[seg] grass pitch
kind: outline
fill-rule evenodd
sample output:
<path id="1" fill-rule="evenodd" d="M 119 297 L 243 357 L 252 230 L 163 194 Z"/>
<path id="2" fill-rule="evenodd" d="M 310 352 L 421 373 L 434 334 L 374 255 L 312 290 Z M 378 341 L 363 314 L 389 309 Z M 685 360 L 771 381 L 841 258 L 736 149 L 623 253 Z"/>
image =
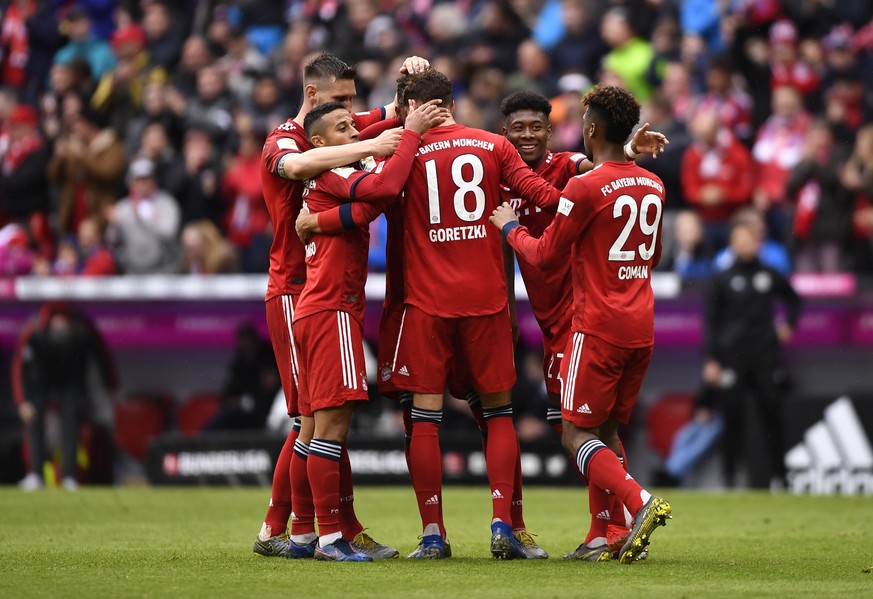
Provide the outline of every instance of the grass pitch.
<path id="1" fill-rule="evenodd" d="M 873 498 L 807 497 L 746 493 L 715 494 L 668 492 L 675 518 L 654 534 L 649 561 L 629 565 L 568 562 L 560 556 L 579 545 L 587 522 L 587 497 L 581 489 L 527 489 L 525 500 L 527 525 L 552 556 L 550 560 L 501 562 L 492 561 L 488 550 L 490 499 L 486 488 L 447 488 L 444 499 L 447 526 L 455 557 L 441 562 L 420 562 L 404 559 L 366 564 L 339 564 L 252 556 L 251 548 L 265 511 L 269 489 L 84 489 L 76 494 L 53 490 L 28 494 L 11 487 L 0 490 L 0 597 L 389 597 L 603 597 L 873 596 Z M 376 539 L 398 547 L 403 556 L 414 549 L 420 529 L 412 489 L 360 487 L 355 498 L 359 516 Z"/>

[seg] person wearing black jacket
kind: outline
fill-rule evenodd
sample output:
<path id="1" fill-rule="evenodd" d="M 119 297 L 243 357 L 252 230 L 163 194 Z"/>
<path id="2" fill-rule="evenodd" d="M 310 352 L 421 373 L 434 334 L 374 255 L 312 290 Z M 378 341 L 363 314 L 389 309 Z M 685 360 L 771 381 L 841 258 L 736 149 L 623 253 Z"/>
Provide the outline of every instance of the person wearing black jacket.
<path id="1" fill-rule="evenodd" d="M 744 449 L 743 407 L 747 393 L 751 395 L 767 435 L 771 480 L 784 480 L 784 450 L 781 388 L 786 376 L 781 363 L 780 345 L 791 337 L 799 319 L 801 300 L 786 278 L 775 270 L 762 264 L 757 257 L 762 240 L 758 231 L 747 222 L 736 220 L 731 228 L 730 245 L 736 259 L 729 268 L 712 276 L 705 302 L 705 335 L 703 379 L 705 384 L 718 389 L 725 421 L 724 442 L 724 468 L 727 485 L 735 484 L 736 464 Z M 774 311 L 777 301 L 784 303 L 787 313 L 786 322 L 776 323 Z"/>

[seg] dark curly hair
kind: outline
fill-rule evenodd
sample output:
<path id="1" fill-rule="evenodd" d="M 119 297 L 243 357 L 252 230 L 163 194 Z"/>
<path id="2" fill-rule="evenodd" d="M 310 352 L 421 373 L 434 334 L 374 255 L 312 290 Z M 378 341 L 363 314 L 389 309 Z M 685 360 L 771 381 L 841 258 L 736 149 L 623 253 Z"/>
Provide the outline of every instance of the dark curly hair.
<path id="1" fill-rule="evenodd" d="M 589 118 L 604 125 L 605 127 L 607 141 L 620 144 L 625 142 L 640 118 L 640 104 L 630 92 L 622 88 L 614 86 L 605 86 L 597 84 L 582 97 L 582 105 L 588 107 Z"/>
<path id="2" fill-rule="evenodd" d="M 535 112 L 542 112 L 547 119 L 549 117 L 552 107 L 547 97 L 537 92 L 523 90 L 514 93 L 508 96 L 501 102 L 500 109 L 501 113 L 507 118 L 515 112 L 522 110 L 529 110 Z"/>
<path id="3" fill-rule="evenodd" d="M 404 96 L 404 101 L 413 100 L 422 103 L 437 99 L 442 100 L 442 107 L 449 108 L 453 101 L 452 85 L 446 75 L 432 68 L 428 68 L 422 71 L 408 75 Z"/>

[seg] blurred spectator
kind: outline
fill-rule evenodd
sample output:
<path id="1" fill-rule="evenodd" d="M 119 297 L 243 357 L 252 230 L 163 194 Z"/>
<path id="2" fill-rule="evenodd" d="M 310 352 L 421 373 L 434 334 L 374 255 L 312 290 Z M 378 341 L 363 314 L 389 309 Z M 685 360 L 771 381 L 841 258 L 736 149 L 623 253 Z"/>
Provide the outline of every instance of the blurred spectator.
<path id="1" fill-rule="evenodd" d="M 683 158 L 691 142 L 691 138 L 683 122 L 674 117 L 671 102 L 659 91 L 643 106 L 642 122 L 649 122 L 652 130 L 662 132 L 670 142 L 667 151 L 655 158 L 648 155 L 642 155 L 635 161 L 640 165 L 658 175 L 664 184 L 665 196 L 664 226 L 668 214 L 686 206 L 682 191 L 681 180 L 681 171 Z"/>
<path id="2" fill-rule="evenodd" d="M 693 111 L 695 94 L 692 88 L 690 74 L 686 66 L 682 62 L 675 61 L 664 64 L 660 91 L 671 104 L 674 118 L 682 122 L 687 122 Z"/>
<path id="3" fill-rule="evenodd" d="M 50 148 L 39 131 L 39 116 L 36 110 L 29 105 L 20 104 L 12 111 L 8 121 L 8 140 L 4 147 L 0 146 L 0 224 L 13 220 L 26 224 L 34 214 L 46 220 L 49 207 L 49 192 L 46 173 L 50 155 Z"/>
<path id="4" fill-rule="evenodd" d="M 798 33 L 796 27 L 791 21 L 781 20 L 771 25 L 769 33 L 769 41 L 772 49 L 771 60 L 771 86 L 774 91 L 779 87 L 786 86 L 795 88 L 802 96 L 808 97 L 819 91 L 820 81 L 818 75 L 808 63 L 798 56 Z"/>
<path id="5" fill-rule="evenodd" d="M 56 402 L 61 421 L 62 482 L 67 490 L 74 491 L 79 487 L 76 478 L 76 459 L 80 425 L 88 420 L 89 399 L 88 380 L 89 366 L 93 361 L 99 369 L 104 387 L 113 399 L 118 385 L 114 363 L 103 338 L 88 317 L 68 304 L 53 302 L 42 306 L 38 316 L 26 324 L 19 337 L 12 363 L 12 381 L 13 395 L 20 416 L 28 431 L 30 461 L 27 476 L 19 483 L 24 490 L 35 490 L 44 486 L 42 467 L 49 456 L 46 446 L 46 415 L 51 401 Z"/>
<path id="6" fill-rule="evenodd" d="M 183 143 L 182 160 L 184 167 L 184 177 L 176 195 L 181 209 L 182 224 L 197 220 L 207 219 L 217 224 L 221 224 L 225 209 L 225 205 L 221 198 L 220 181 L 221 176 L 220 167 L 215 155 L 213 140 L 208 129 L 191 127 L 187 129 Z"/>
<path id="7" fill-rule="evenodd" d="M 108 276 L 117 274 L 118 270 L 114 256 L 105 243 L 100 224 L 95 218 L 86 218 L 79 225 L 77 240 L 80 259 L 78 273 L 84 276 Z"/>
<path id="8" fill-rule="evenodd" d="M 154 162 L 140 157 L 131 164 L 128 174 L 129 195 L 104 209 L 104 216 L 109 225 L 107 236 L 115 247 L 120 265 L 125 273 L 136 274 L 169 273 L 178 271 L 178 241 L 180 221 L 180 212 L 175 199 L 157 187 Z"/>
<path id="9" fill-rule="evenodd" d="M 88 63 L 82 59 L 74 59 L 68 64 L 56 64 L 51 67 L 49 74 L 49 85 L 40 98 L 40 108 L 43 114 L 43 129 L 48 138 L 54 140 L 60 135 L 69 131 L 64 120 L 64 99 L 68 96 L 74 96 L 79 106 L 84 104 L 83 98 L 90 98 L 95 86 Z M 77 108 L 76 113 L 81 111 Z"/>
<path id="10" fill-rule="evenodd" d="M 522 41 L 527 38 L 529 31 L 510 4 L 491 0 L 485 3 L 473 22 L 468 44 L 469 61 L 473 67 L 494 66 L 504 73 L 513 72 L 516 64 L 516 49 Z M 567 44 L 561 44 L 561 55 L 567 54 L 570 49 Z"/>
<path id="11" fill-rule="evenodd" d="M 0 14 L 2 18 L 2 28 L 0 28 L 0 79 L 6 85 L 19 89 L 24 88 L 26 81 L 26 70 L 30 49 L 26 22 L 35 13 L 37 6 L 36 0 L 13 0 L 5 4 Z"/>
<path id="12" fill-rule="evenodd" d="M 721 2 L 717 0 L 684 0 L 680 3 L 680 11 L 681 27 L 684 32 L 700 37 L 709 49 L 715 52 L 720 52 L 723 48 L 721 20 L 722 10 Z"/>
<path id="13" fill-rule="evenodd" d="M 553 53 L 553 66 L 558 75 L 570 72 L 580 72 L 590 79 L 595 78 L 603 57 L 609 49 L 600 34 L 597 13 L 582 0 L 563 0 L 561 4 L 561 16 L 565 30 L 558 43 L 561 50 Z M 551 52 L 554 47 L 546 46 L 542 40 L 534 38 Z M 550 27 L 555 28 L 555 24 L 550 22 Z M 511 64 L 507 70 L 512 71 Z"/>
<path id="14" fill-rule="evenodd" d="M 148 158 L 155 164 L 156 178 L 159 188 L 167 191 L 174 197 L 180 197 L 184 192 L 186 179 L 185 168 L 180 156 L 173 146 L 164 124 L 160 120 L 148 124 L 142 132 L 140 144 L 131 152 L 131 156 Z"/>
<path id="15" fill-rule="evenodd" d="M 156 125 L 162 129 L 169 145 L 174 149 L 180 145 L 183 135 L 181 118 L 169 107 L 169 98 L 178 95 L 160 82 L 148 82 L 142 90 L 142 106 L 128 126 L 124 143 L 128 156 L 135 156 L 140 150 L 145 141 L 146 130 Z"/>
<path id="16" fill-rule="evenodd" d="M 215 63 L 226 76 L 229 91 L 235 96 L 237 102 L 244 102 L 247 98 L 251 97 L 257 78 L 266 72 L 268 61 L 259 51 L 250 44 L 244 30 L 240 28 L 233 28 L 228 42 L 227 53 Z"/>
<path id="17" fill-rule="evenodd" d="M 720 123 L 731 131 L 736 138 L 746 143 L 751 143 L 753 130 L 752 125 L 752 102 L 748 94 L 735 84 L 733 71 L 727 58 L 723 56 L 714 58 L 711 62 L 706 74 L 706 91 L 697 102 L 697 109 L 710 109 L 716 111 L 719 117 Z"/>
<path id="18" fill-rule="evenodd" d="M 181 51 L 183 37 L 181 29 L 178 25 L 173 23 L 170 5 L 164 0 L 151 0 L 144 4 L 142 26 L 145 36 L 146 45 L 152 64 L 169 69 L 173 67 L 178 62 Z"/>
<path id="19" fill-rule="evenodd" d="M 284 122 L 293 111 L 291 103 L 282 97 L 277 80 L 271 75 L 262 75 L 255 82 L 250 101 L 246 104 L 246 110 L 253 120 L 253 127 L 258 130 L 267 132 Z M 390 99 L 393 98 L 393 91 Z M 379 105 L 378 102 L 372 105 Z M 383 105 L 389 103 L 386 101 Z"/>
<path id="20" fill-rule="evenodd" d="M 269 265 L 269 249 L 272 239 L 272 226 L 263 196 L 260 173 L 262 143 L 250 129 L 242 134 L 238 153 L 222 177 L 221 192 L 228 206 L 224 229 L 228 239 L 236 249 L 240 259 L 240 264 L 244 272 L 264 272 Z"/>
<path id="21" fill-rule="evenodd" d="M 518 46 L 517 53 L 518 72 L 509 77 L 506 83 L 506 92 L 509 93 L 524 89 L 538 92 L 550 97 L 555 96 L 557 91 L 554 75 L 552 71 L 550 56 L 532 39 L 527 39 Z"/>
<path id="22" fill-rule="evenodd" d="M 57 64 L 67 64 L 76 58 L 83 58 L 88 62 L 94 79 L 102 78 L 103 74 L 114 69 L 116 65 L 116 59 L 109 44 L 103 39 L 94 35 L 92 31 L 92 22 L 87 10 L 83 5 L 77 4 L 67 13 L 64 23 L 69 42 L 56 53 L 53 61 Z"/>
<path id="23" fill-rule="evenodd" d="M 72 129 L 69 134 L 56 140 L 52 157 L 49 163 L 48 173 L 50 180 L 60 185 L 60 201 L 58 218 L 61 231 L 71 232 L 76 231 L 80 222 L 91 215 L 102 220 L 104 208 L 113 203 L 118 196 L 118 189 L 126 167 L 123 145 L 112 129 L 107 126 L 106 118 L 86 106 L 78 116 L 70 115 Z"/>
<path id="24" fill-rule="evenodd" d="M 705 303 L 705 330 L 703 380 L 705 384 L 718 390 L 725 419 L 724 452 L 724 471 L 726 483 L 732 487 L 736 482 L 737 464 L 745 454 L 745 401 L 748 394 L 758 411 L 766 436 L 771 485 L 780 488 L 784 487 L 784 455 L 786 450 L 782 428 L 782 390 L 788 378 L 781 363 L 780 345 L 790 339 L 798 323 L 801 300 L 785 277 L 759 260 L 761 240 L 757 230 L 747 222 L 736 220 L 731 229 L 730 244 L 735 260 L 731 267 L 712 276 Z M 776 322 L 775 306 L 778 301 L 788 310 L 785 322 Z"/>
<path id="25" fill-rule="evenodd" d="M 197 73 L 211 63 L 214 58 L 205 37 L 194 35 L 187 38 L 183 44 L 180 63 L 175 67 L 171 85 L 180 92 L 183 96 L 190 97 L 196 93 L 197 87 Z"/>
<path id="26" fill-rule="evenodd" d="M 851 144 L 857 131 L 864 122 L 864 101 L 865 91 L 860 73 L 848 71 L 836 74 L 833 83 L 824 93 L 825 109 L 825 117 L 838 141 L 845 144 Z"/>
<path id="27" fill-rule="evenodd" d="M 682 165 L 682 190 L 687 203 L 695 208 L 703 218 L 707 237 L 714 246 L 719 248 L 726 245 L 730 218 L 738 208 L 750 202 L 752 189 L 752 162 L 750 153 L 727 129 L 721 127 L 718 115 L 714 110 L 700 110 L 693 116 L 690 126 L 693 142 L 684 155 Z"/>
<path id="28" fill-rule="evenodd" d="M 669 246 L 670 251 L 662 257 L 658 270 L 672 271 L 684 279 L 702 279 L 708 277 L 711 272 L 712 248 L 707 246 L 709 242 L 704 233 L 703 221 L 697 212 L 690 210 L 683 210 L 678 213 L 673 221 L 673 239 Z"/>
<path id="29" fill-rule="evenodd" d="M 92 26 L 94 34 L 101 39 L 108 40 L 115 28 L 115 11 L 119 4 L 119 0 L 76 0 L 72 5 L 70 12 L 74 10 L 81 9 L 87 14 Z M 50 0 L 56 5 L 62 4 L 56 0 Z M 69 13 L 67 13 L 67 18 L 71 18 Z M 63 14 L 63 8 L 60 12 Z M 71 4 L 67 2 L 63 4 Z"/>
<path id="30" fill-rule="evenodd" d="M 795 270 L 799 272 L 836 272 L 844 270 L 844 246 L 851 233 L 851 223 L 854 200 L 853 195 L 840 184 L 840 172 L 849 155 L 848 149 L 835 144 L 829 124 L 822 121 L 815 121 L 809 126 L 801 160 L 794 168 L 787 184 L 788 195 L 794 200 L 794 216 L 792 229 Z"/>
<path id="31" fill-rule="evenodd" d="M 784 245 L 772 239 L 767 237 L 767 229 L 765 219 L 761 211 L 751 206 L 740 210 L 734 215 L 733 222 L 746 224 L 751 230 L 755 231 L 759 239 L 759 250 L 758 259 L 764 265 L 775 270 L 784 276 L 788 276 L 792 272 L 790 254 Z M 736 262 L 736 257 L 730 245 L 717 253 L 713 261 L 713 271 L 722 271 L 731 267 Z"/>
<path id="32" fill-rule="evenodd" d="M 216 66 L 209 66 L 200 70 L 197 75 L 197 93 L 193 98 L 189 98 L 184 109 L 184 121 L 186 128 L 196 127 L 208 130 L 219 148 L 223 148 L 231 133 L 231 127 L 233 123 L 232 114 L 234 103 L 233 99 L 227 87 L 227 80 L 223 71 Z"/>
<path id="33" fill-rule="evenodd" d="M 859 131 L 853 152 L 842 169 L 840 176 L 841 183 L 854 197 L 855 206 L 853 216 L 854 237 L 857 241 L 853 258 L 855 269 L 873 273 L 873 125 L 867 125 Z"/>
<path id="34" fill-rule="evenodd" d="M 567 73 L 558 80 L 557 86 L 560 94 L 550 100 L 552 107 L 550 118 L 553 127 L 553 131 L 549 144 L 550 149 L 554 151 L 577 151 L 582 149 L 582 115 L 584 111 L 581 102 L 581 97 L 591 86 L 590 80 L 582 74 L 574 73 Z"/>
<path id="35" fill-rule="evenodd" d="M 233 272 L 236 268 L 236 257 L 232 246 L 223 238 L 219 229 L 215 224 L 207 220 L 201 220 L 189 223 L 184 227 L 181 235 L 182 255 L 182 272 L 186 274 L 223 274 Z"/>
<path id="36" fill-rule="evenodd" d="M 237 342 L 234 356 L 228 367 L 227 377 L 222 389 L 223 403 L 222 408 L 212 421 L 206 426 L 206 430 L 231 430 L 263 429 L 275 396 L 281 388 L 277 367 L 270 343 L 263 339 L 250 324 L 244 324 L 237 331 Z"/>
<path id="37" fill-rule="evenodd" d="M 37 259 L 37 254 L 31 247 L 31 241 L 27 230 L 19 224 L 10 223 L 0 228 L 0 275 L 7 277 L 25 275 L 30 273 Z"/>
<path id="38" fill-rule="evenodd" d="M 467 32 L 468 24 L 466 19 L 459 6 L 454 3 L 439 3 L 432 7 L 427 17 L 426 32 L 430 39 L 430 44 L 433 56 L 442 55 L 452 56 L 458 54 L 462 47 L 463 39 Z"/>
<path id="39" fill-rule="evenodd" d="M 787 197 L 786 183 L 790 173 L 800 160 L 805 142 L 805 138 L 810 118 L 803 108 L 801 95 L 797 88 L 785 85 L 773 89 L 773 113 L 759 129 L 752 151 L 755 162 L 755 189 L 753 195 L 755 206 L 767 213 L 769 234 L 780 241 L 784 241 L 786 215 L 785 208 Z"/>
<path id="40" fill-rule="evenodd" d="M 649 66 L 653 60 L 654 54 L 651 44 L 646 40 L 639 37 L 633 27 L 628 9 L 619 7 L 609 10 L 604 16 L 601 26 L 601 35 L 611 49 L 605 57 L 603 63 L 603 69 L 617 75 L 623 81 L 626 88 L 633 93 L 640 102 L 645 102 L 651 94 L 652 88 L 646 77 Z"/>
<path id="41" fill-rule="evenodd" d="M 27 57 L 25 71 L 25 79 L 22 96 L 22 100 L 35 106 L 43 90 L 52 64 L 54 55 L 63 43 L 60 32 L 52 0 L 31 0 L 29 3 L 33 8 L 25 22 L 27 42 Z M 22 4 L 22 0 L 17 0 L 14 4 Z M 9 81 L 4 75 L 0 80 Z"/>

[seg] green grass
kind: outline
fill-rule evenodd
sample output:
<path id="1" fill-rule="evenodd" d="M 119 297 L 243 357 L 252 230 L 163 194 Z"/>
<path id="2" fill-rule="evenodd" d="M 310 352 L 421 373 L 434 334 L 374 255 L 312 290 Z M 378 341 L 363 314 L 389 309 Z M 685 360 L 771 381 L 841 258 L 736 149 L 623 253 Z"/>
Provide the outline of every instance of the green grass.
<path id="1" fill-rule="evenodd" d="M 530 562 L 494 562 L 488 551 L 489 498 L 485 488 L 447 488 L 445 495 L 446 520 L 455 557 L 442 562 L 419 562 L 403 559 L 367 564 L 337 564 L 254 557 L 250 549 L 263 517 L 269 489 L 86 489 L 74 494 L 53 490 L 27 494 L 13 488 L 0 489 L 0 597 L 52 596 L 57 597 L 383 597 L 394 596 L 542 598 L 599 597 L 873 596 L 873 501 L 869 498 L 813 497 L 743 493 L 714 494 L 669 492 L 675 519 L 654 534 L 649 561 L 631 565 L 566 562 L 560 556 L 580 543 L 587 517 L 587 498 L 582 490 L 529 489 L 525 497 L 527 525 L 553 559 Z M 359 487 L 356 502 L 360 518 L 376 539 L 396 546 L 404 555 L 414 548 L 420 527 L 411 489 Z"/>

